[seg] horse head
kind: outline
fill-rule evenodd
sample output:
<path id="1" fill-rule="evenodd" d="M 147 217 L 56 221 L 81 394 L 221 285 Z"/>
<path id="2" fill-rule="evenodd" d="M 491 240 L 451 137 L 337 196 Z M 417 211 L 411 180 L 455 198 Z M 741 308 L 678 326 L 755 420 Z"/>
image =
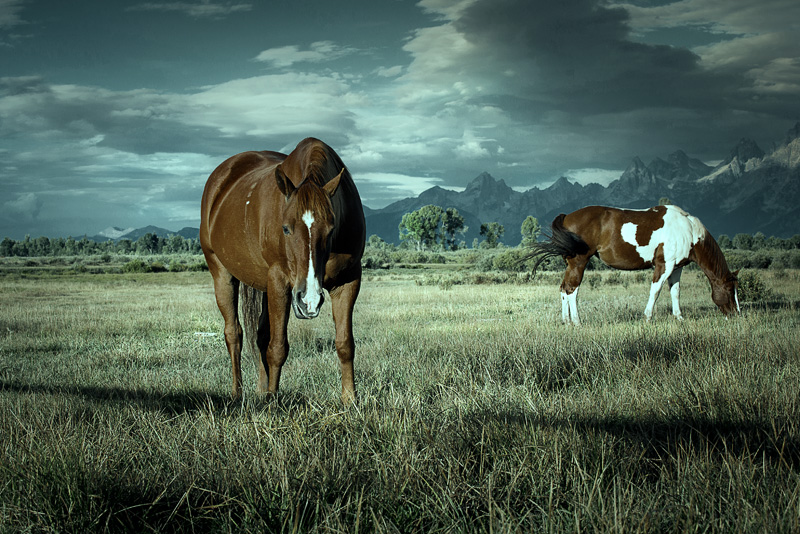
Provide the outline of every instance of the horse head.
<path id="1" fill-rule="evenodd" d="M 740 313 L 740 308 L 738 298 L 738 279 L 737 277 L 739 270 L 728 273 L 720 279 L 712 283 L 712 299 L 722 312 L 727 316 Z"/>
<path id="2" fill-rule="evenodd" d="M 339 184 L 344 169 L 334 178 L 321 186 L 312 178 L 306 177 L 296 189 L 279 164 L 275 170 L 275 178 L 279 189 L 285 197 L 285 202 L 282 220 L 283 241 L 289 272 L 290 283 L 292 288 L 291 305 L 296 317 L 302 319 L 314 318 L 319 314 L 324 298 L 322 285 L 330 252 L 335 219 L 331 199 Z"/>

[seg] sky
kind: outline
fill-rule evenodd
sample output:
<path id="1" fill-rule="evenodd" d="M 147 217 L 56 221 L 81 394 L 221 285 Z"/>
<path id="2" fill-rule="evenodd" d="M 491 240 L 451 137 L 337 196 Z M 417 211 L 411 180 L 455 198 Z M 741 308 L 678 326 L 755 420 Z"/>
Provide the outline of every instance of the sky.
<path id="1" fill-rule="evenodd" d="M 546 187 L 561 175 L 581 183 L 606 183 L 618 177 L 636 155 L 646 162 L 680 149 L 706 162 L 720 161 L 742 137 L 752 138 L 766 150 L 800 119 L 800 3 L 795 0 L 631 0 L 623 4 L 604 0 L 269 0 L 104 1 L 0 0 L 0 237 L 94 235 L 108 227 L 160 226 L 174 231 L 199 224 L 200 199 L 207 176 L 227 157 L 246 150 L 291 151 L 304 137 L 316 136 L 335 148 L 352 173 L 365 205 L 377 209 L 435 186 L 459 190 L 484 170 L 518 190 Z"/>

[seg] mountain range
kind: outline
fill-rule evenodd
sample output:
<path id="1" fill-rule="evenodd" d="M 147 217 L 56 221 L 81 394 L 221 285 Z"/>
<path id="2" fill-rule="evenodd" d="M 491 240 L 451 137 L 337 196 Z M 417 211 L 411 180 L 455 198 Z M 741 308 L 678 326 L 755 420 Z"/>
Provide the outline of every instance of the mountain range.
<path id="1" fill-rule="evenodd" d="M 368 235 L 376 234 L 387 242 L 397 243 L 399 239 L 398 227 L 403 215 L 429 204 L 458 209 L 468 228 L 462 239 L 468 243 L 478 236 L 481 223 L 498 222 L 505 226 L 504 244 L 515 245 L 521 241 L 520 226 L 528 214 L 536 217 L 544 229 L 560 213 L 567 213 L 587 205 L 597 204 L 631 208 L 646 208 L 656 205 L 664 197 L 699 218 L 713 235 L 761 232 L 768 236 L 788 237 L 800 232 L 800 123 L 797 123 L 770 152 L 764 152 L 753 140 L 743 139 L 715 166 L 709 166 L 679 150 L 662 159 L 657 157 L 647 165 L 636 156 L 619 178 L 608 185 L 572 183 L 564 176 L 545 189 L 533 188 L 521 193 L 485 172 L 473 179 L 463 191 L 454 191 L 435 186 L 416 196 L 397 201 L 381 209 L 364 208 Z M 148 232 L 163 237 L 175 234 L 196 239 L 200 231 L 196 228 L 187 227 L 175 232 L 153 226 L 138 229 L 110 227 L 91 239 L 99 241 L 125 239 L 135 240 Z"/>
<path id="2" fill-rule="evenodd" d="M 468 243 L 478 236 L 481 222 L 499 222 L 505 226 L 504 244 L 515 245 L 521 241 L 520 226 L 528 214 L 536 217 L 545 229 L 559 213 L 567 213 L 587 205 L 606 205 L 630 208 L 646 208 L 656 205 L 664 197 L 699 218 L 713 235 L 761 232 L 768 236 L 788 237 L 800 231 L 800 122 L 786 133 L 786 137 L 767 154 L 752 140 L 742 139 L 719 164 L 713 167 L 678 150 L 665 158 L 656 158 L 647 165 L 636 156 L 618 179 L 605 186 L 596 183 L 585 185 L 573 183 L 563 176 L 545 189 L 533 188 L 523 192 L 514 191 L 504 181 L 484 172 L 475 178 L 460 192 L 434 187 L 423 192 L 417 197 L 403 199 L 378 210 L 365 209 L 368 236 L 375 233 L 387 242 L 399 242 L 398 228 L 402 215 L 428 204 L 456 208 L 464 218 L 468 229 L 463 238 Z"/>
<path id="3" fill-rule="evenodd" d="M 146 234 L 149 233 L 165 238 L 176 234 L 188 239 L 198 239 L 199 235 L 199 228 L 189 227 L 185 227 L 177 232 L 162 228 L 150 225 L 142 228 L 121 228 L 114 226 L 107 228 L 96 235 L 88 238 L 98 242 L 104 242 L 110 240 L 117 241 L 123 239 L 127 239 L 135 241 Z"/>

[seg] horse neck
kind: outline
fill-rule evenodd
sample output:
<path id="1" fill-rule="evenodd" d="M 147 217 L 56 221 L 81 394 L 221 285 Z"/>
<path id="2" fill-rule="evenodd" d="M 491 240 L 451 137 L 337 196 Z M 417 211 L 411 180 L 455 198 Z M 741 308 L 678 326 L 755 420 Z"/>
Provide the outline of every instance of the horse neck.
<path id="1" fill-rule="evenodd" d="M 706 231 L 705 237 L 695 244 L 693 249 L 694 259 L 695 263 L 702 269 L 711 282 L 724 280 L 726 276 L 730 273 L 726 260 L 719 246 L 712 236 Z"/>

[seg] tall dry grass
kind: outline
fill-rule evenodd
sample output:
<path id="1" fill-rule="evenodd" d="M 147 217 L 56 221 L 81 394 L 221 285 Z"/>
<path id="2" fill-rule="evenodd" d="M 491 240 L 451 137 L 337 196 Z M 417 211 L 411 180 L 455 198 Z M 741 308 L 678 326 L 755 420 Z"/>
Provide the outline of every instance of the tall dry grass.
<path id="1" fill-rule="evenodd" d="M 556 282 L 417 284 L 427 273 L 371 273 L 356 307 L 358 405 L 347 410 L 339 404 L 339 380 L 329 308 L 319 320 L 290 323 L 291 350 L 277 400 L 256 397 L 254 370 L 246 365 L 244 402 L 229 402 L 230 366 L 220 335 L 221 327 L 208 274 L 85 275 L 0 279 L 0 531 L 194 531 L 581 532 L 795 532 L 800 530 L 800 439 L 798 301 L 800 285 L 796 271 L 761 272 L 773 300 L 749 303 L 742 318 L 726 321 L 710 302 L 708 284 L 696 271 L 684 274 L 683 323 L 668 318 L 669 299 L 663 294 L 653 323 L 641 319 L 648 288 L 643 278 L 623 273 L 625 280 L 598 280 L 581 291 L 582 328 L 561 326 Z"/>

